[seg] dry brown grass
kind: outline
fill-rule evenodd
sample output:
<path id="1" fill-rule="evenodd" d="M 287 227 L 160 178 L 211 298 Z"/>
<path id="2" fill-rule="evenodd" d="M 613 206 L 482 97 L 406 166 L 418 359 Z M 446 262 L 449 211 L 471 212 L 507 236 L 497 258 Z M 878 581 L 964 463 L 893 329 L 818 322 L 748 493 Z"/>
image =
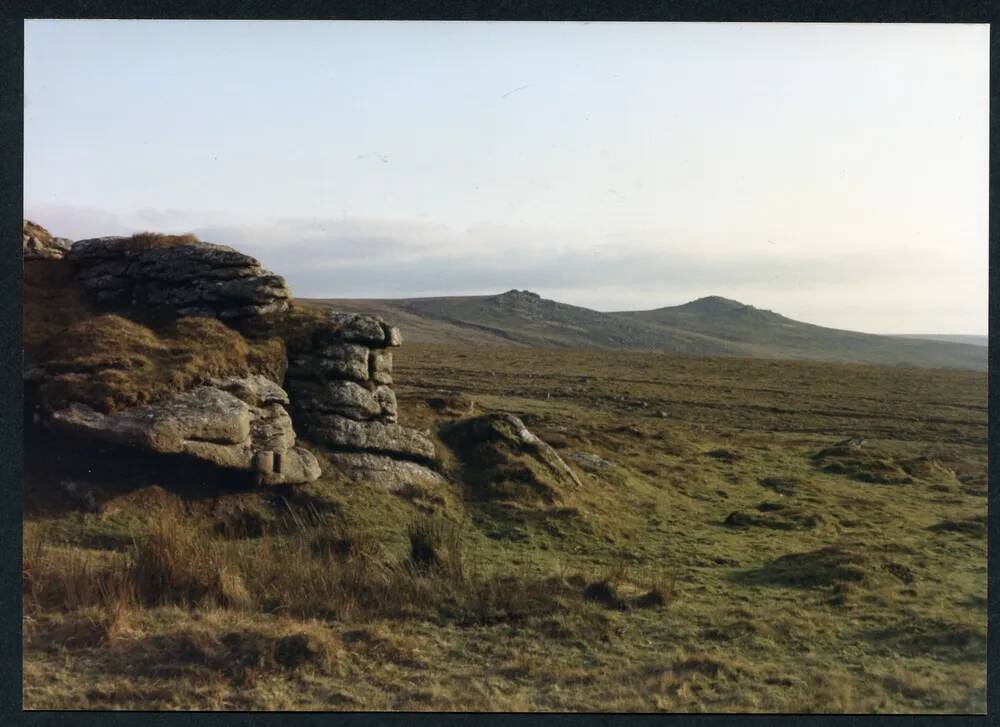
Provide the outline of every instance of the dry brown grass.
<path id="1" fill-rule="evenodd" d="M 71 401 L 79 401 L 106 413 L 151 402 L 176 393 L 212 377 L 261 373 L 276 381 L 282 381 L 286 365 L 285 344 L 277 335 L 256 334 L 250 339 L 215 319 L 155 317 L 137 309 L 127 315 L 104 314 L 75 280 L 71 263 L 64 260 L 29 260 L 24 264 L 24 304 L 22 322 L 26 367 L 44 367 L 46 380 L 39 393 L 44 404 L 58 409 Z M 194 235 L 166 235 L 142 233 L 129 237 L 129 244 L 140 250 L 196 242 Z"/>
<path id="2" fill-rule="evenodd" d="M 64 260 L 26 260 L 23 269 L 23 295 L 22 328 L 26 364 L 37 361 L 39 349 L 52 337 L 58 335 L 73 323 L 94 314 L 95 308 L 93 301 L 74 280 L 72 263 Z"/>
<path id="3" fill-rule="evenodd" d="M 154 249 L 194 244 L 201 241 L 192 233 L 175 235 L 144 231 L 132 235 L 124 241 L 124 249 L 139 250 Z"/>
<path id="4" fill-rule="evenodd" d="M 249 594 L 237 569 L 228 563 L 223 550 L 213 547 L 207 535 L 198 529 L 185 525 L 180 518 L 166 517 L 154 521 L 149 529 L 138 541 L 129 561 L 125 578 L 134 584 L 137 595 L 149 606 L 171 603 L 189 605 L 210 603 L 241 610 L 251 607 Z"/>
<path id="5" fill-rule="evenodd" d="M 407 533 L 410 545 L 410 561 L 416 569 L 443 572 L 453 579 L 464 579 L 466 571 L 463 556 L 463 535 L 461 527 L 452 521 L 440 516 L 417 518 L 409 528 Z"/>
<path id="6" fill-rule="evenodd" d="M 53 611 L 78 614 L 82 619 L 70 625 L 70 631 L 56 640 L 68 645 L 79 644 L 87 645 L 112 641 L 127 629 L 129 617 L 137 606 L 135 589 L 127 569 L 127 561 L 120 554 L 63 547 L 46 542 L 46 536 L 36 528 L 25 528 L 23 545 L 22 595 L 24 615 L 31 616 Z"/>
<path id="7" fill-rule="evenodd" d="M 314 332 L 318 329 L 328 326 L 327 317 L 328 313 L 327 309 L 297 300 L 292 300 L 289 309 L 280 315 L 270 316 L 266 320 L 254 322 L 254 330 L 248 330 L 246 335 L 255 336 L 263 335 L 270 337 L 277 337 L 285 341 L 289 349 L 308 347 Z"/>
<path id="8" fill-rule="evenodd" d="M 200 609 L 221 607 L 244 612 L 283 614 L 301 618 L 348 618 L 360 616 L 454 617 L 476 623 L 556 611 L 558 598 L 579 593 L 560 579 L 533 577 L 468 566 L 462 559 L 460 529 L 437 518 L 415 521 L 410 530 L 411 552 L 401 559 L 390 559 L 369 539 L 359 535 L 334 537 L 323 530 L 302 530 L 286 535 L 266 535 L 248 544 L 213 536 L 209 529 L 191 523 L 180 511 L 166 511 L 152 521 L 124 554 L 61 548 L 34 529 L 25 532 L 24 591 L 27 610 L 98 608 L 177 606 Z"/>
<path id="9" fill-rule="evenodd" d="M 44 351 L 45 368 L 52 375 L 42 384 L 41 399 L 49 408 L 58 409 L 73 401 L 81 402 L 107 413 L 134 406 L 143 405 L 180 392 L 214 377 L 241 376 L 256 372 L 281 376 L 284 365 L 284 346 L 278 339 L 250 342 L 214 318 L 182 318 L 169 323 L 158 331 L 118 315 L 106 314 L 75 321 L 59 335 L 51 337 Z"/>
<path id="10" fill-rule="evenodd" d="M 41 226 L 29 220 L 25 219 L 23 221 L 23 233 L 41 240 L 51 240 L 52 236 L 50 232 Z"/>

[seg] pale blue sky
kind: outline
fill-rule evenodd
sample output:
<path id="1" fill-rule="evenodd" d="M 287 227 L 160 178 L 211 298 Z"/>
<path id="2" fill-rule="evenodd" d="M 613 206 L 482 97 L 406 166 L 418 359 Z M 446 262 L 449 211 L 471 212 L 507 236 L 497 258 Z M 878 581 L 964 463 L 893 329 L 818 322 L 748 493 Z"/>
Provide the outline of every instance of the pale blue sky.
<path id="1" fill-rule="evenodd" d="M 557 300 L 606 310 L 653 308 L 716 293 L 814 323 L 875 332 L 987 332 L 988 26 L 951 25 L 634 24 L 147 21 L 28 21 L 25 30 L 25 213 L 58 235 L 74 238 L 141 230 L 186 231 L 254 253 L 304 297 L 377 297 L 490 293 L 525 287 Z"/>

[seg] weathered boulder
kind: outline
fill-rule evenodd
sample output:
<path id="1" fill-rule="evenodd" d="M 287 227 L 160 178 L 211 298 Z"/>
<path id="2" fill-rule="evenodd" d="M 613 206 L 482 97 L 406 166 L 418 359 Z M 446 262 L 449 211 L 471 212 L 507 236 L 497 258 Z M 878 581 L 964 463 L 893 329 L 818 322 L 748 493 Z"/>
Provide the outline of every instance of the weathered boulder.
<path id="1" fill-rule="evenodd" d="M 441 476 L 424 466 L 435 461 L 434 445 L 426 433 L 397 424 L 398 408 L 395 393 L 391 387 L 393 359 L 389 349 L 401 345 L 402 337 L 398 329 L 376 316 L 353 313 L 330 312 L 311 334 L 289 345 L 289 365 L 285 384 L 290 395 L 292 412 L 298 428 L 313 441 L 324 445 L 333 452 L 331 461 L 347 469 L 351 479 L 368 481 L 391 488 L 418 481 L 439 481 Z"/>
<path id="2" fill-rule="evenodd" d="M 462 460 L 465 480 L 475 488 L 481 496 L 489 499 L 540 500 L 549 504 L 564 501 L 565 495 L 582 486 L 578 476 L 549 445 L 527 429 L 519 417 L 506 413 L 492 413 L 470 419 L 460 420 L 444 430 L 443 435 Z"/>
<path id="3" fill-rule="evenodd" d="M 320 382 L 289 379 L 286 385 L 294 402 L 297 416 L 306 419 L 313 414 L 326 414 L 333 413 L 361 421 L 376 419 L 389 422 L 396 420 L 396 402 L 394 393 L 388 387 L 378 386 L 373 389 L 367 388 L 353 381 L 335 380 Z"/>
<path id="4" fill-rule="evenodd" d="M 62 259 L 72 246 L 72 242 L 65 238 L 53 237 L 46 229 L 27 219 L 23 219 L 23 256 L 24 260 L 49 259 Z"/>
<path id="5" fill-rule="evenodd" d="M 351 342 L 363 344 L 373 348 L 396 347 L 401 345 L 402 339 L 398 328 L 392 326 L 379 317 L 365 314 L 331 311 L 327 318 L 327 325 L 318 331 L 317 342 L 331 341 L 336 342 Z"/>
<path id="6" fill-rule="evenodd" d="M 83 404 L 75 403 L 50 414 L 51 427 L 70 434 L 155 453 L 188 455 L 222 468 L 254 472 L 262 485 L 313 481 L 320 476 L 320 469 L 315 457 L 306 450 L 294 446 L 296 439 L 291 420 L 285 409 L 288 399 L 281 387 L 262 376 L 251 377 L 219 379 L 147 406 L 137 407 L 112 414 L 103 414 Z"/>
<path id="7" fill-rule="evenodd" d="M 599 472 L 613 468 L 615 465 L 609 461 L 602 458 L 596 454 L 584 452 L 572 452 L 567 455 L 567 458 L 573 461 L 583 469 L 592 472 Z"/>
<path id="8" fill-rule="evenodd" d="M 286 376 L 293 378 L 318 379 L 336 378 L 365 382 L 369 380 L 370 356 L 373 352 L 365 346 L 349 343 L 323 345 L 313 354 L 302 354 L 289 361 L 289 367 Z"/>
<path id="9" fill-rule="evenodd" d="M 257 260 L 228 247 L 199 241 L 191 237 L 146 239 L 137 237 L 109 237 L 81 240 L 73 245 L 66 258 L 76 265 L 78 279 L 99 301 L 114 305 L 127 305 L 173 310 L 179 315 L 204 315 L 228 319 L 262 315 L 287 310 L 290 293 L 283 278 L 263 269 Z"/>

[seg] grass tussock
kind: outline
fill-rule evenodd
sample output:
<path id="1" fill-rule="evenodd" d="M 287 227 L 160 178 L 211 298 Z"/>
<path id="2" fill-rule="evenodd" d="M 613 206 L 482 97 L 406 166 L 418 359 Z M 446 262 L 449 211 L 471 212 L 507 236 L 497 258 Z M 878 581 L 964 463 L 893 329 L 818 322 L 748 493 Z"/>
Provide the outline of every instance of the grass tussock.
<path id="1" fill-rule="evenodd" d="M 872 560 L 864 553 L 850 548 L 834 545 L 807 552 L 785 554 L 749 574 L 750 579 L 768 584 L 808 588 L 813 587 L 828 587 L 863 582 L 872 572 Z"/>
<path id="2" fill-rule="evenodd" d="M 969 518 L 957 520 L 953 519 L 946 519 L 932 525 L 928 528 L 931 532 L 938 533 L 953 533 L 968 536 L 975 538 L 985 538 L 987 533 L 986 530 L 986 516 L 977 516 Z"/>
<path id="3" fill-rule="evenodd" d="M 643 574 L 632 574 L 624 563 L 618 563 L 603 574 L 600 578 L 587 583 L 582 592 L 583 598 L 612 610 L 627 611 L 636 608 L 656 608 L 668 606 L 674 600 L 676 581 L 674 575 L 659 571 Z"/>
<path id="4" fill-rule="evenodd" d="M 252 604 L 240 571 L 226 557 L 226 549 L 213 547 L 213 541 L 201 530 L 184 525 L 180 520 L 167 517 L 155 521 L 138 541 L 129 561 L 127 576 L 134 584 L 137 594 L 148 605 L 176 604 L 194 605 L 208 602 L 238 610 L 248 609 Z"/>
<path id="5" fill-rule="evenodd" d="M 883 444 L 856 443 L 852 446 L 841 444 L 826 448 L 812 456 L 816 466 L 827 473 L 845 476 L 860 482 L 875 484 L 902 485 L 922 481 L 937 485 L 957 483 L 956 472 L 937 458 L 925 455 L 911 457 L 891 450 Z"/>
<path id="6" fill-rule="evenodd" d="M 758 527 L 776 530 L 812 530 L 824 522 L 823 516 L 806 508 L 791 506 L 778 502 L 763 502 L 749 510 L 735 511 L 729 514 L 724 521 L 725 526 L 736 528 L 747 528 Z"/>
<path id="7" fill-rule="evenodd" d="M 259 628 L 219 631 L 202 627 L 188 627 L 171 633 L 147 637 L 132 646 L 132 662 L 136 670 L 151 677 L 174 679 L 215 672 L 235 685 L 245 687 L 253 685 L 260 675 L 276 671 L 294 671 L 305 668 L 321 672 L 327 671 L 333 663 L 338 645 L 327 632 L 316 628 L 302 628 L 286 633 L 272 633 Z"/>
<path id="8" fill-rule="evenodd" d="M 451 578 L 462 579 L 465 575 L 465 566 L 463 560 L 463 534 L 461 528 L 454 522 L 439 516 L 418 518 L 410 526 L 407 533 L 410 545 L 410 561 L 416 569 L 444 572 Z"/>
<path id="9" fill-rule="evenodd" d="M 214 377 L 247 375 L 251 373 L 284 374 L 284 346 L 278 339 L 250 342 L 218 320 L 211 318 L 180 318 L 158 331 L 118 315 L 106 314 L 77 321 L 48 342 L 45 367 L 50 374 L 41 385 L 40 398 L 50 409 L 58 409 L 76 400 L 105 413 L 147 404 L 180 392 Z"/>

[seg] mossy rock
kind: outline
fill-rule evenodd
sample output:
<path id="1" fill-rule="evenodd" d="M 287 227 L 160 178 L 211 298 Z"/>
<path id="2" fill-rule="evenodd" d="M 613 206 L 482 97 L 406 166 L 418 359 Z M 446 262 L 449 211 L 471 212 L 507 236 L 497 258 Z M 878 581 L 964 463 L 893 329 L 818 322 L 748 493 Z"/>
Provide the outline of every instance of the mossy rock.
<path id="1" fill-rule="evenodd" d="M 518 417 L 508 414 L 490 414 L 460 421 L 443 428 L 441 435 L 446 444 L 455 451 L 462 464 L 462 477 L 475 496 L 490 500 L 511 500 L 523 502 L 537 502 L 549 505 L 564 502 L 571 492 L 581 486 L 578 477 L 550 446 L 529 431 Z"/>

